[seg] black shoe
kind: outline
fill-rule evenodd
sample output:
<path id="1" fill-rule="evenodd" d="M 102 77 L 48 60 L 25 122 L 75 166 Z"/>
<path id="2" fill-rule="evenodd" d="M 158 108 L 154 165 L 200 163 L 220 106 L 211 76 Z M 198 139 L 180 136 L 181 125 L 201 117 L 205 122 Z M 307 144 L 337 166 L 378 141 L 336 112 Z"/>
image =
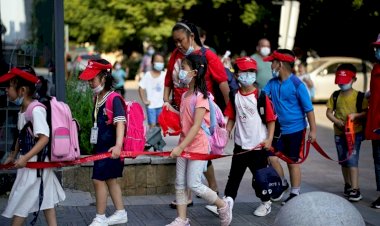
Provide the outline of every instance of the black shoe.
<path id="1" fill-rule="evenodd" d="M 278 196 L 272 197 L 270 198 L 272 202 L 276 202 L 281 200 L 283 196 L 289 187 L 289 185 L 287 182 L 286 185 L 282 185 L 282 191 Z"/>
<path id="2" fill-rule="evenodd" d="M 359 189 L 352 189 L 349 195 L 348 200 L 351 201 L 360 201 L 362 198 L 361 194 Z"/>
<path id="3" fill-rule="evenodd" d="M 371 207 L 373 208 L 380 209 L 380 196 L 377 200 L 371 203 Z"/>
<path id="4" fill-rule="evenodd" d="M 176 200 L 175 200 L 173 201 L 168 205 L 173 209 L 176 209 L 177 205 Z M 186 207 L 190 207 L 193 206 L 193 201 L 192 201 L 186 205 L 188 206 Z"/>
<path id="5" fill-rule="evenodd" d="M 290 200 L 297 196 L 298 196 L 298 194 L 290 193 L 288 198 L 282 202 L 282 205 L 284 205 Z"/>
<path id="6" fill-rule="evenodd" d="M 351 193 L 352 189 L 351 185 L 346 183 L 344 187 L 344 195 L 345 197 L 349 197 L 350 193 Z"/>

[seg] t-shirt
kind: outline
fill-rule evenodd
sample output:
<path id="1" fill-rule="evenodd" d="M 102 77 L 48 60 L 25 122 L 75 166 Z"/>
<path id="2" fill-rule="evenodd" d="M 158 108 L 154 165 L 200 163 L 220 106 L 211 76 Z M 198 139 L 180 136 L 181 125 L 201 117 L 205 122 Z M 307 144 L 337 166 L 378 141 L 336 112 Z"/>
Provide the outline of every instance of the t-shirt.
<path id="1" fill-rule="evenodd" d="M 116 82 L 115 88 L 118 89 L 123 88 L 124 86 L 126 76 L 126 72 L 122 69 L 117 70 L 113 71 L 112 75 L 114 78 Z"/>
<path id="2" fill-rule="evenodd" d="M 380 140 L 380 135 L 377 134 L 373 132 L 375 129 L 379 129 L 380 127 L 380 92 L 378 91 L 380 88 L 380 64 L 376 63 L 373 68 L 371 73 L 370 88 L 370 93 L 371 91 L 369 102 L 369 109 L 367 114 L 366 135 L 366 139 L 373 140 Z"/>
<path id="3" fill-rule="evenodd" d="M 356 103 L 358 92 L 359 91 L 353 90 L 352 91 L 349 95 L 343 95 L 341 92 L 337 99 L 336 105 L 336 109 L 334 113 L 334 116 L 339 119 L 346 123 L 347 119 L 347 117 L 350 113 L 354 113 L 357 112 Z M 363 131 L 363 127 L 361 121 L 354 120 L 354 129 L 355 133 Z M 344 131 L 343 128 L 341 128 L 337 127 L 334 123 L 334 133 L 337 135 L 344 135 Z M 332 109 L 333 109 L 333 96 L 332 94 L 326 104 L 327 108 Z M 365 110 L 368 108 L 368 100 L 365 98 L 363 98 L 362 109 Z"/>
<path id="4" fill-rule="evenodd" d="M 188 87 L 180 82 L 178 76 L 181 66 L 182 59 L 185 57 L 178 49 L 175 49 L 171 55 L 168 65 L 168 69 L 165 78 L 165 87 L 171 87 L 173 91 L 173 96 L 174 104 L 180 106 L 182 94 L 188 90 Z M 214 94 L 213 87 L 214 83 L 219 84 L 228 81 L 228 77 L 226 73 L 225 69 L 221 61 L 216 54 L 209 49 L 206 49 L 205 54 L 207 61 L 208 67 L 205 76 L 206 84 L 208 92 Z M 201 49 L 200 49 L 193 52 L 192 54 L 197 54 L 201 55 L 202 53 Z"/>
<path id="5" fill-rule="evenodd" d="M 45 108 L 40 106 L 37 106 L 33 108 L 32 112 L 32 116 L 33 134 L 36 138 L 40 134 L 49 137 L 49 125 L 48 125 L 46 117 L 47 117 L 47 113 Z M 19 131 L 21 131 L 27 122 L 25 118 L 25 112 L 19 112 L 18 114 L 18 118 L 17 127 Z"/>
<path id="6" fill-rule="evenodd" d="M 158 108 L 162 107 L 163 103 L 164 87 L 165 72 L 161 71 L 160 75 L 157 78 L 153 77 L 150 71 L 147 71 L 139 83 L 139 86 L 146 91 L 147 98 L 150 102 L 150 106 L 149 104 L 148 108 Z"/>
<path id="7" fill-rule="evenodd" d="M 272 75 L 271 62 L 264 62 L 262 57 L 258 54 L 257 53 L 250 56 L 256 61 L 257 65 L 257 83 L 259 88 L 262 89 L 272 77 Z"/>
<path id="8" fill-rule="evenodd" d="M 206 113 L 204 117 L 204 122 L 209 128 L 210 124 L 210 112 L 209 103 L 208 99 L 203 99 L 203 94 L 200 93 L 199 92 L 195 100 L 194 94 L 192 95 L 186 96 L 187 92 L 185 92 L 182 100 L 183 102 L 180 107 L 180 116 L 182 131 L 180 137 L 179 143 L 183 142 L 182 141 L 187 135 L 194 123 L 194 117 L 196 108 L 206 108 Z M 200 128 L 197 134 L 194 138 L 192 142 L 183 150 L 186 152 L 209 154 L 209 144 L 208 137 L 204 130 Z M 195 109 L 194 107 L 194 101 L 195 102 Z"/>
<path id="9" fill-rule="evenodd" d="M 275 111 L 278 117 L 279 122 L 281 126 L 281 134 L 289 134 L 297 132 L 305 129 L 307 125 L 306 121 L 305 114 L 313 110 L 313 106 L 308 94 L 306 86 L 292 73 L 287 79 L 283 81 L 278 77 L 271 79 L 263 89 L 267 95 L 269 95 L 273 103 Z M 295 83 L 291 79 L 298 80 L 299 85 L 296 89 Z M 292 78 L 290 77 L 295 76 Z"/>
<path id="10" fill-rule="evenodd" d="M 236 112 L 233 107 L 230 101 L 225 111 L 225 115 L 230 119 L 235 121 L 235 143 L 243 147 L 241 148 L 248 150 L 257 147 L 263 140 L 267 139 L 268 135 L 267 127 L 263 123 L 259 114 L 257 110 L 257 105 L 258 91 L 256 88 L 253 92 L 246 94 L 241 93 L 240 90 L 235 94 L 235 106 Z M 266 99 L 266 122 L 275 121 L 277 117 L 274 112 L 271 102 L 267 96 Z"/>

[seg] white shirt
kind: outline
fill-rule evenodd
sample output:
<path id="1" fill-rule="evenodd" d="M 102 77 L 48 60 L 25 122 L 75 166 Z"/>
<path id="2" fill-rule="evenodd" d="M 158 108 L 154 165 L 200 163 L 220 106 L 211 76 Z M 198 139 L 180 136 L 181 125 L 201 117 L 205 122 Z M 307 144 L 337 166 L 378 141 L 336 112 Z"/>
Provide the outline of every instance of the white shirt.
<path id="1" fill-rule="evenodd" d="M 151 72 L 149 71 L 145 73 L 143 77 L 139 83 L 139 87 L 140 87 L 146 91 L 147 99 L 149 102 L 150 100 L 150 105 L 148 105 L 148 108 L 158 108 L 162 107 L 163 103 L 164 88 L 165 72 L 161 70 L 159 77 L 154 78 L 151 74 Z"/>
<path id="2" fill-rule="evenodd" d="M 46 117 L 47 117 L 46 109 L 40 106 L 36 106 L 32 111 L 32 115 L 33 135 L 38 138 L 38 134 L 42 134 L 48 137 L 49 137 L 49 128 Z M 18 115 L 18 121 L 17 126 L 19 131 L 21 131 L 27 122 L 25 118 L 25 112 L 19 112 Z"/>

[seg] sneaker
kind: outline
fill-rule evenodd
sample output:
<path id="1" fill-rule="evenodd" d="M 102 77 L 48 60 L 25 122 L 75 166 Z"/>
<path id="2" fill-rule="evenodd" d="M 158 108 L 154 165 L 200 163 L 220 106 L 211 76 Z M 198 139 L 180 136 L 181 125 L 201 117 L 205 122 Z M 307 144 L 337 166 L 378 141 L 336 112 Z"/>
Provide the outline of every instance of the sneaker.
<path id="1" fill-rule="evenodd" d="M 99 217 L 95 217 L 92 222 L 89 226 L 108 226 L 107 219 L 108 218 L 104 218 L 104 219 Z"/>
<path id="2" fill-rule="evenodd" d="M 380 196 L 377 200 L 371 203 L 371 207 L 373 208 L 380 209 Z"/>
<path id="3" fill-rule="evenodd" d="M 349 196 L 352 190 L 351 185 L 350 185 L 346 183 L 344 187 L 344 196 L 347 197 Z"/>
<path id="4" fill-rule="evenodd" d="M 273 197 L 269 198 L 271 199 L 271 201 L 275 202 L 280 201 L 285 193 L 288 189 L 289 188 L 289 184 L 287 182 L 286 185 L 282 185 L 282 189 L 283 189 L 281 193 L 280 194 L 280 195 Z"/>
<path id="5" fill-rule="evenodd" d="M 273 202 L 269 201 L 265 201 L 267 202 L 262 202 L 259 207 L 255 210 L 253 214 L 256 216 L 262 217 L 268 215 L 271 211 L 271 203 Z"/>
<path id="6" fill-rule="evenodd" d="M 361 194 L 359 189 L 352 189 L 352 190 L 349 195 L 348 200 L 351 201 L 360 201 L 362 198 Z"/>
<path id="7" fill-rule="evenodd" d="M 115 212 L 114 214 L 107 218 L 107 221 L 108 225 L 112 225 L 119 224 L 127 223 L 128 222 L 128 218 L 127 213 L 126 211 L 122 212 Z"/>
<path id="8" fill-rule="evenodd" d="M 227 197 L 223 198 L 223 199 L 226 204 L 225 207 L 218 209 L 219 217 L 221 222 L 221 226 L 229 226 L 232 220 L 232 211 L 234 202 L 232 198 L 230 197 Z"/>
<path id="9" fill-rule="evenodd" d="M 169 224 L 165 225 L 168 226 L 190 226 L 190 221 L 187 217 L 186 220 L 181 219 L 183 218 L 177 217 L 174 221 Z"/>
<path id="10" fill-rule="evenodd" d="M 290 200 L 297 196 L 298 196 L 298 194 L 290 193 L 288 198 L 282 202 L 282 205 L 284 205 Z"/>

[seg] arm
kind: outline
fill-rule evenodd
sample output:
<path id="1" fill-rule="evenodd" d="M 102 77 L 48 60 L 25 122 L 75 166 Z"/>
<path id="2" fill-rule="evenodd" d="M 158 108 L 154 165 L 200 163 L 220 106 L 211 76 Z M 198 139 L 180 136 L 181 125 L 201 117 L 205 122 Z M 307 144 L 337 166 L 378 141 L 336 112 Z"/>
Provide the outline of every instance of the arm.
<path id="1" fill-rule="evenodd" d="M 270 148 L 272 144 L 274 134 L 275 126 L 275 121 L 271 121 L 267 123 L 268 135 L 267 139 L 266 139 L 261 143 L 265 149 L 270 149 Z"/>
<path id="2" fill-rule="evenodd" d="M 116 123 L 116 141 L 115 146 L 111 147 L 108 152 L 112 152 L 112 154 L 111 158 L 115 159 L 120 157 L 121 149 L 123 145 L 123 141 L 125 128 L 125 122 L 123 121 L 119 121 L 117 122 Z"/>
<path id="3" fill-rule="evenodd" d="M 316 141 L 316 125 L 314 111 L 311 111 L 307 113 L 307 116 L 310 127 L 310 131 L 309 133 L 308 140 L 312 143 Z"/>
<path id="4" fill-rule="evenodd" d="M 221 82 L 219 85 L 219 87 L 223 95 L 225 103 L 228 104 L 229 100 L 229 94 L 230 90 L 228 85 L 228 81 L 223 81 L 225 82 Z"/>
<path id="5" fill-rule="evenodd" d="M 193 125 L 190 129 L 187 135 L 180 144 L 173 149 L 170 155 L 171 158 L 179 157 L 184 149 L 186 147 L 191 143 L 198 132 L 201 128 L 201 125 L 204 117 L 206 113 L 206 109 L 202 107 L 200 108 L 196 108 L 195 111 L 194 121 Z"/>
<path id="6" fill-rule="evenodd" d="M 228 119 L 228 123 L 227 121 L 226 129 L 228 133 L 228 136 L 231 140 L 232 138 L 232 136 L 231 131 L 232 131 L 234 127 L 235 121 L 230 119 L 229 117 Z"/>
<path id="7" fill-rule="evenodd" d="M 9 163 L 14 162 L 15 159 L 19 151 L 19 145 L 18 138 L 16 138 L 14 150 L 12 150 L 7 158 L 4 163 L 4 164 L 8 164 Z"/>
<path id="8" fill-rule="evenodd" d="M 343 121 L 335 117 L 333 113 L 333 110 L 329 108 L 327 108 L 326 113 L 326 117 L 338 127 L 340 128 L 344 128 L 345 125 Z"/>
<path id="9" fill-rule="evenodd" d="M 144 89 L 140 87 L 139 86 L 138 90 L 140 98 L 145 105 L 149 105 L 150 103 L 150 101 L 146 99 L 145 89 Z"/>
<path id="10" fill-rule="evenodd" d="M 32 157 L 36 155 L 47 145 L 49 141 L 49 137 L 45 135 L 42 134 L 38 134 L 38 140 L 37 142 L 30 151 L 25 154 L 15 161 L 15 163 L 14 167 L 17 168 L 21 168 L 25 167 L 27 163 Z"/>

